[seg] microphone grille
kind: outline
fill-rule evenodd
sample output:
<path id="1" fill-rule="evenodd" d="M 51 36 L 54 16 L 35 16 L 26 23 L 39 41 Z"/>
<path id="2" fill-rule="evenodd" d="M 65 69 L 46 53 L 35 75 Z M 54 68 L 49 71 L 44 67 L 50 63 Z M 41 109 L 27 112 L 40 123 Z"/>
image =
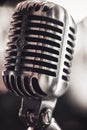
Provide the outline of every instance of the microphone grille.
<path id="1" fill-rule="evenodd" d="M 20 69 L 24 71 L 24 70 L 28 72 L 31 71 L 38 73 L 56 77 L 56 74 L 55 69 L 57 69 L 58 60 L 59 52 L 60 51 L 62 38 L 64 25 L 63 22 L 62 22 L 50 17 L 38 15 L 32 15 L 32 13 L 30 13 L 27 15 L 24 14 L 27 13 L 27 10 L 31 12 L 33 11 L 31 10 L 39 11 L 41 7 L 40 6 L 39 4 L 34 4 L 32 7 L 27 5 L 27 7 L 26 9 L 23 5 L 24 9 L 20 6 L 20 10 L 22 9 L 22 11 L 23 12 L 19 11 L 13 14 L 13 20 L 11 21 L 11 25 L 9 37 L 8 47 L 7 52 L 8 56 L 6 57 L 7 63 L 5 66 L 7 69 L 8 70 L 13 70 L 13 71 L 18 69 L 18 70 Z M 43 12 L 47 11 L 48 7 L 46 6 L 44 6 L 42 10 Z M 54 70 L 55 71 L 51 71 L 47 69 L 45 71 L 45 68 L 50 68 Z M 27 58 L 30 57 L 35 57 L 31 59 L 29 59 Z M 33 64 L 33 66 L 29 66 L 29 64 Z M 37 59 L 43 59 L 43 61 L 39 60 Z M 28 66 L 25 66 L 25 64 L 28 64 Z M 34 66 L 38 67 L 38 69 L 34 67 Z M 19 8 L 17 9 L 18 11 L 19 9 Z M 41 68 L 44 67 L 44 69 Z M 36 59 L 38 60 L 35 60 Z M 53 62 L 50 62 L 51 61 Z"/>
<path id="2" fill-rule="evenodd" d="M 59 82 L 68 82 L 69 78 L 71 63 L 73 52 L 74 43 L 75 37 L 75 27 L 73 22 L 72 19 L 63 8 L 50 2 L 32 2 L 26 1 L 21 3 L 17 6 L 15 11 L 12 17 L 11 25 L 9 33 L 9 41 L 7 44 L 6 57 L 6 61 L 4 74 L 3 78 L 5 83 L 8 88 L 9 89 L 19 95 L 31 97 L 31 96 L 35 97 L 42 96 L 47 96 L 47 93 L 42 90 L 37 81 L 37 77 L 38 79 L 40 75 L 46 75 L 46 76 L 55 78 L 57 83 L 57 79 Z M 33 75 L 32 81 L 32 85 L 30 87 L 30 79 Z"/>
<path id="3" fill-rule="evenodd" d="M 64 51 L 66 51 L 64 65 L 63 70 L 64 74 L 62 75 L 62 79 L 66 81 L 69 81 L 69 75 L 71 71 L 70 72 L 70 68 L 72 65 L 72 61 L 73 57 L 74 49 L 73 49 L 75 45 L 75 41 L 74 43 L 75 39 L 75 29 L 70 26 L 69 29 L 67 43 L 66 50 Z"/>

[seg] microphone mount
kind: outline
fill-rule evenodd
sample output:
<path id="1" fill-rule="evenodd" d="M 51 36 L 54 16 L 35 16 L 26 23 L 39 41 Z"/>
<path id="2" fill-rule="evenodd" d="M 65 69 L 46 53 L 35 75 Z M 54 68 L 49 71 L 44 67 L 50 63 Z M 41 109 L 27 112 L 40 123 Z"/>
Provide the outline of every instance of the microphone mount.
<path id="1" fill-rule="evenodd" d="M 29 128 L 27 129 L 32 130 L 32 129 L 37 130 L 52 130 L 50 129 L 55 130 L 60 130 L 60 129 L 56 122 L 55 123 L 55 119 L 52 117 L 53 109 L 55 109 L 51 107 L 54 106 L 55 106 L 57 99 L 43 100 L 30 99 L 26 98 L 22 98 L 21 102 L 21 106 L 19 111 L 19 115 L 20 119 L 21 119 L 26 123 Z"/>
<path id="2" fill-rule="evenodd" d="M 8 47 L 6 51 L 7 56 L 5 57 L 6 61 L 5 65 L 5 69 L 3 72 L 3 80 L 7 88 L 11 91 L 17 95 L 22 97 L 21 107 L 19 111 L 19 114 L 20 118 L 24 120 L 28 126 L 28 130 L 61 130 L 55 121 L 55 120 L 52 116 L 57 100 L 57 98 L 65 93 L 69 85 L 70 69 L 72 63 L 74 47 L 75 35 L 75 31 L 76 26 L 72 18 L 67 12 L 64 8 L 54 3 L 46 1 L 25 1 L 18 4 L 12 17 L 11 25 L 9 35 L 9 40 L 7 44 Z"/>

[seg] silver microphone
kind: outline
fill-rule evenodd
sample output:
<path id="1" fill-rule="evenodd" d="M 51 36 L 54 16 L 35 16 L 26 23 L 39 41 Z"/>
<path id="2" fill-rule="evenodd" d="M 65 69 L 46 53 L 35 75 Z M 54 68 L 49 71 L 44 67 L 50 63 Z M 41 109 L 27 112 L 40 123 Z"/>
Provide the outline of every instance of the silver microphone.
<path id="1" fill-rule="evenodd" d="M 9 90 L 10 90 L 18 95 L 23 96 L 25 96 L 37 98 L 45 98 L 51 96 L 58 96 L 66 90 L 68 84 L 70 71 L 71 63 L 73 55 L 73 51 L 75 36 L 75 25 L 71 17 L 66 11 L 66 10 L 59 6 L 50 2 L 31 2 L 26 1 L 21 3 L 17 6 L 17 7 L 12 17 L 11 25 L 10 29 L 9 40 L 7 44 L 6 57 L 6 61 L 4 75 L 3 74 L 4 81 Z"/>
<path id="2" fill-rule="evenodd" d="M 28 97 L 30 99 L 34 98 L 32 99 L 39 100 L 37 99 L 43 100 L 44 103 L 47 100 L 56 99 L 57 97 L 62 95 L 67 89 L 69 82 L 70 72 L 70 68 L 72 63 L 74 43 L 75 39 L 75 34 L 76 26 L 72 18 L 67 12 L 64 8 L 54 3 L 45 1 L 25 1 L 20 3 L 19 3 L 15 10 L 14 14 L 12 16 L 11 26 L 10 28 L 7 46 L 6 54 L 5 61 L 6 59 L 5 69 L 3 72 L 3 79 L 6 86 L 9 90 L 15 93 L 20 96 L 24 97 Z M 54 105 L 55 107 L 55 102 Z"/>

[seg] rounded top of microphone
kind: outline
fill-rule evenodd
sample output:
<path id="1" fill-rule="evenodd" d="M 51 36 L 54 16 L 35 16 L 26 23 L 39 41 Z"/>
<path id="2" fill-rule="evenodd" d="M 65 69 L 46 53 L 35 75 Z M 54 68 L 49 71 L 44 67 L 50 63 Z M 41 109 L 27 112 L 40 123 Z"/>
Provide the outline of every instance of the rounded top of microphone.
<path id="1" fill-rule="evenodd" d="M 58 5 L 55 3 L 47 1 L 41 0 L 34 0 L 36 1 L 32 0 L 34 1 L 29 0 L 27 1 L 21 2 L 16 6 L 14 14 L 20 12 L 24 12 L 22 13 L 26 12 L 24 13 L 28 12 L 27 13 L 26 15 L 31 14 L 33 12 L 39 12 L 38 14 L 39 15 L 41 15 L 40 12 L 39 11 L 41 11 L 43 14 L 41 14 L 44 15 L 44 13 L 48 13 L 46 12 L 50 13 L 53 12 L 54 9 L 54 14 L 59 15 L 57 14 L 61 9 L 61 12 L 63 15 L 62 11 L 66 11 L 65 12 L 67 11 L 62 7 Z M 55 16 L 54 18 L 56 18 Z M 50 18 L 50 15 L 49 16 Z"/>
<path id="2" fill-rule="evenodd" d="M 47 11 L 54 6 L 55 6 L 57 5 L 51 2 L 43 1 L 39 0 L 37 1 L 27 1 L 21 2 L 16 6 L 15 10 L 16 12 L 19 11 L 17 12 L 22 11 L 26 11 L 24 10 L 29 11 L 33 6 L 33 10 L 38 11 L 39 11 L 39 10 L 41 7 L 43 12 Z"/>

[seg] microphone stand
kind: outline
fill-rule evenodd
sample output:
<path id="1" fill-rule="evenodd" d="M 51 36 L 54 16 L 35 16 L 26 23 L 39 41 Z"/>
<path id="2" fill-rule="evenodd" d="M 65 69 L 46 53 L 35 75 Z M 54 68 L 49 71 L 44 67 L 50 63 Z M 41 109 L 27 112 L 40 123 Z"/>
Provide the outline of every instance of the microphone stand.
<path id="1" fill-rule="evenodd" d="M 21 102 L 21 106 L 19 111 L 19 115 L 20 119 L 22 119 L 24 123 L 26 123 L 28 127 L 28 129 L 26 130 L 61 130 L 60 128 L 53 117 L 52 118 L 53 109 L 55 105 L 52 105 L 56 103 L 57 99 L 52 98 L 54 99 L 44 100 L 39 100 L 26 98 L 22 98 Z"/>

